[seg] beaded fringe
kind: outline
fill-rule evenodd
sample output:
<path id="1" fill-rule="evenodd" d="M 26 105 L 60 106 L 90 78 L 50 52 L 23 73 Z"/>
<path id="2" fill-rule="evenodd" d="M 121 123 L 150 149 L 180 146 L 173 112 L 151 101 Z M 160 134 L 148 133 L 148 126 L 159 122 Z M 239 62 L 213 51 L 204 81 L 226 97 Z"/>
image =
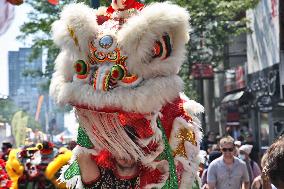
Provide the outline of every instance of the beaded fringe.
<path id="1" fill-rule="evenodd" d="M 128 158 L 134 158 L 135 160 L 142 159 L 146 158 L 146 156 L 142 149 L 136 144 L 135 144 L 127 134 L 116 113 L 111 113 L 99 112 L 91 110 L 76 108 L 76 114 L 81 125 L 85 130 L 92 142 L 96 148 L 101 149 L 105 149 L 116 156 Z M 138 138 L 135 139 L 139 140 Z"/>

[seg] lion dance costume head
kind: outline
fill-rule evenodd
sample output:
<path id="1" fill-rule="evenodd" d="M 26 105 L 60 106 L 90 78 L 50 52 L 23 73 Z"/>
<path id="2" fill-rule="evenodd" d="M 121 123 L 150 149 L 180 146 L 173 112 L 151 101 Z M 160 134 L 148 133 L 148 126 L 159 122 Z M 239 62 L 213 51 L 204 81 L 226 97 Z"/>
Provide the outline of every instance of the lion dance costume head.
<path id="1" fill-rule="evenodd" d="M 185 46 L 189 38 L 189 15 L 185 9 L 170 3 L 156 3 L 146 6 L 134 0 L 114 0 L 109 8 L 100 7 L 97 11 L 81 3 L 68 5 L 63 9 L 60 19 L 53 24 L 53 34 L 55 43 L 60 47 L 61 51 L 56 60 L 55 72 L 51 82 L 50 93 L 59 104 L 71 104 L 74 108 L 80 126 L 78 130 L 77 145 L 73 152 L 73 156 L 68 165 L 64 166 L 61 172 L 60 180 L 67 183 L 67 187 L 88 188 L 191 188 L 197 177 L 199 161 L 199 145 L 201 138 L 200 123 L 195 114 L 203 112 L 203 107 L 183 94 L 183 82 L 177 74 L 186 56 L 186 50 Z"/>

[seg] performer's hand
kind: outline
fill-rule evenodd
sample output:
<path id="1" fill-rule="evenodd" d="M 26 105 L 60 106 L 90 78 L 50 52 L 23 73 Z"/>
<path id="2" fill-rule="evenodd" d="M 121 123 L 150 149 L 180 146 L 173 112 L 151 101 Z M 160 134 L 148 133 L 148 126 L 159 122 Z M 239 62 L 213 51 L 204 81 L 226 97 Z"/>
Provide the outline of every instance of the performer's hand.
<path id="1" fill-rule="evenodd" d="M 99 178 L 100 174 L 100 171 L 95 161 L 91 159 L 91 154 L 81 153 L 83 154 L 79 154 L 77 159 L 78 161 L 79 166 L 81 171 L 81 176 L 83 184 L 84 183 L 91 183 Z"/>

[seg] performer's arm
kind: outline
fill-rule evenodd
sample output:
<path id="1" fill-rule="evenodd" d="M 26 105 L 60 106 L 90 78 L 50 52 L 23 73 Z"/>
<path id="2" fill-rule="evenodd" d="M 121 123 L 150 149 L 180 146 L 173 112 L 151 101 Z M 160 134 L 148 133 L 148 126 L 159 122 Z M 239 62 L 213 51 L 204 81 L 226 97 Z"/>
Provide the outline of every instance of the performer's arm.
<path id="1" fill-rule="evenodd" d="M 79 155 L 78 156 L 78 163 L 80 168 L 81 174 L 82 182 L 87 184 L 88 183 L 92 183 L 97 180 L 100 176 L 100 171 L 95 161 L 91 159 L 91 154 L 83 153 Z"/>

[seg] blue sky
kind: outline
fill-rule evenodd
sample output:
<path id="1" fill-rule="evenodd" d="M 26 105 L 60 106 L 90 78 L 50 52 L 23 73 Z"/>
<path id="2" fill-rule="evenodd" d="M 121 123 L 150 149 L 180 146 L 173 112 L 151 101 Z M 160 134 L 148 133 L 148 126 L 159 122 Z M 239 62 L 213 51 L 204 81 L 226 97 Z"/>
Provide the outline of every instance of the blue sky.
<path id="1" fill-rule="evenodd" d="M 27 4 L 23 4 L 19 6 L 15 6 L 15 17 L 10 27 L 6 32 L 6 33 L 0 36 L 0 72 L 1 70 L 0 79 L 0 94 L 8 95 L 8 51 L 14 50 L 18 50 L 20 46 L 21 47 L 25 47 L 25 43 L 16 40 L 16 38 L 20 33 L 19 28 L 23 22 L 24 23 L 27 19 L 27 13 L 32 9 Z"/>

